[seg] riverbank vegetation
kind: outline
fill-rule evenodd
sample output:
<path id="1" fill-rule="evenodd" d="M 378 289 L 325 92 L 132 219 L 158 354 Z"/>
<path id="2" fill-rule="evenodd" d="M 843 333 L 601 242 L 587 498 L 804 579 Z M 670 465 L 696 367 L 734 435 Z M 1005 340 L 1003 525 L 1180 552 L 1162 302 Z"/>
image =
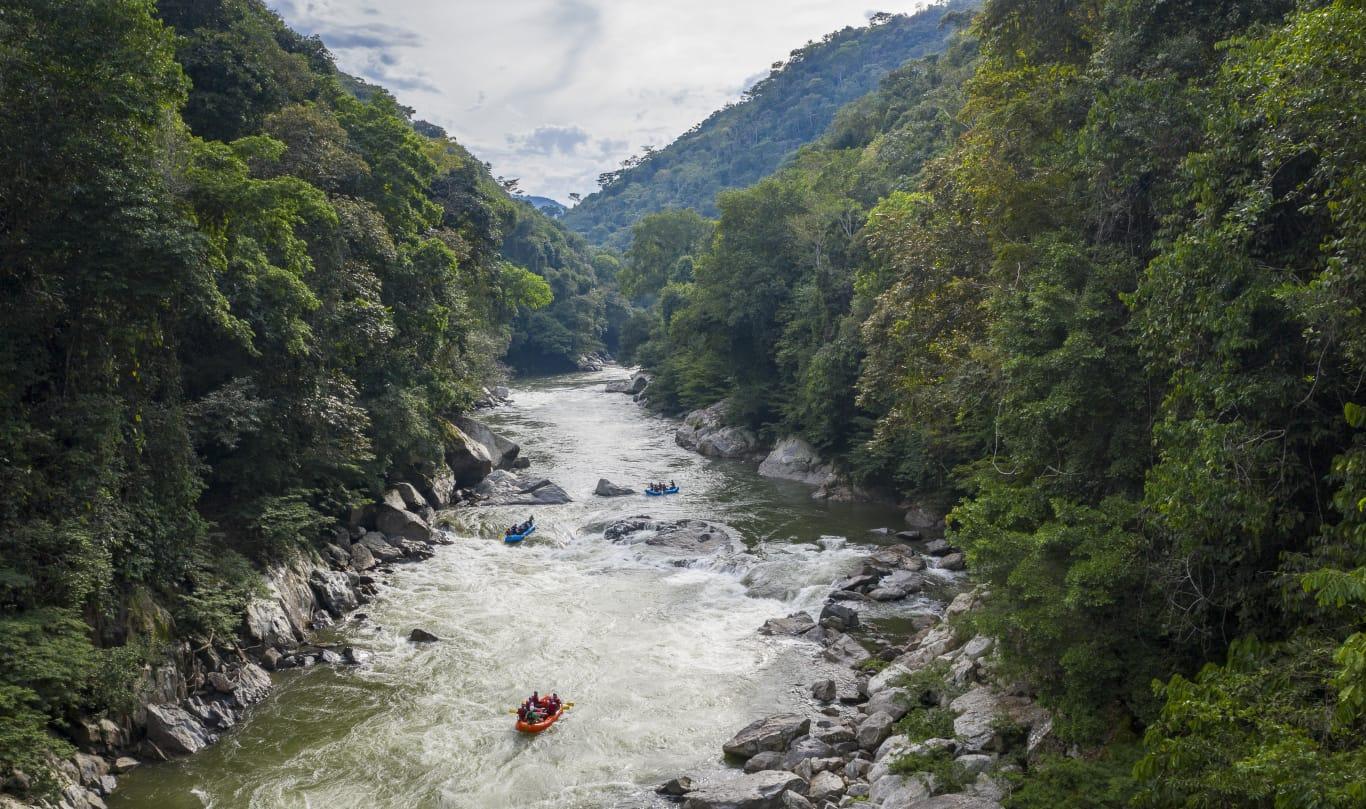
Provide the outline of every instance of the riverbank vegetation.
<path id="1" fill-rule="evenodd" d="M 693 223 L 668 255 L 632 249 L 622 277 L 645 310 L 625 326 L 623 352 L 657 372 L 651 401 L 677 412 L 728 398 L 730 419 L 772 438 L 798 433 L 840 464 L 855 482 L 950 510 L 949 525 L 992 594 L 979 626 L 1000 640 L 1006 670 L 1036 686 L 1064 742 L 1115 754 L 1054 762 L 1012 804 L 1035 807 L 1100 783 L 1088 806 L 1360 806 L 1366 735 L 1366 528 L 1366 322 L 1366 180 L 1359 112 L 1366 107 L 1366 13 L 1358 3 L 1323 0 L 1153 4 L 1114 0 L 1059 3 L 990 0 L 943 54 L 908 64 L 839 115 L 823 139 L 756 186 L 719 195 L 715 223 Z M 682 213 L 661 213 L 636 225 L 637 238 L 683 229 Z"/>
<path id="2" fill-rule="evenodd" d="M 13 2 L 0 11 L 0 383 L 0 726 L 0 782 L 16 767 L 39 776 L 43 753 L 65 745 L 48 728 L 62 729 L 77 713 L 126 708 L 140 665 L 180 638 L 230 645 L 256 586 L 255 566 L 312 542 L 356 501 L 440 456 L 450 418 L 472 407 L 510 346 L 530 361 L 570 367 L 578 353 L 604 348 L 615 267 L 527 205 L 512 201 L 483 165 L 438 128 L 416 120 L 386 92 L 339 73 L 320 41 L 295 34 L 257 0 Z"/>

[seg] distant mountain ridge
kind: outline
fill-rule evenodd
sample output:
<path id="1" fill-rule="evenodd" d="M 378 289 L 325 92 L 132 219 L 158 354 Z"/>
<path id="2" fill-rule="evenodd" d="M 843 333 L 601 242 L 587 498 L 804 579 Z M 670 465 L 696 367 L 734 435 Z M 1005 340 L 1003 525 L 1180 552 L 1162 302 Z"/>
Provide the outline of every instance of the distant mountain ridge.
<path id="1" fill-rule="evenodd" d="M 542 196 L 518 194 L 513 197 L 529 204 L 548 217 L 555 219 L 561 218 L 568 211 L 568 207 L 556 200 Z"/>
<path id="2" fill-rule="evenodd" d="M 787 61 L 775 63 L 771 74 L 746 91 L 741 101 L 720 109 L 666 147 L 624 162 L 620 169 L 601 175 L 601 189 L 567 212 L 561 221 L 593 243 L 623 249 L 630 240 L 630 227 L 644 215 L 671 208 L 691 208 L 711 217 L 716 214 L 715 196 L 721 190 L 748 186 L 773 172 L 799 148 L 821 136 L 840 107 L 875 90 L 884 76 L 909 61 L 944 49 L 952 28 L 940 25 L 945 14 L 974 10 L 977 0 L 951 0 L 910 15 L 875 15 L 869 27 L 847 27 L 793 51 Z"/>

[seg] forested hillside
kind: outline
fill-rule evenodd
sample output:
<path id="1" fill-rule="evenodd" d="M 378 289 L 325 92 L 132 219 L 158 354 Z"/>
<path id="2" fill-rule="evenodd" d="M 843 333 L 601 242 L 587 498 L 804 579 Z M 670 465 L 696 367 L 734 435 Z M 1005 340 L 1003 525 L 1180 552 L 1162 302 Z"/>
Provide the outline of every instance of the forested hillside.
<path id="1" fill-rule="evenodd" d="M 1005 673 L 1029 683 L 1056 714 L 1055 730 L 1082 755 L 1031 766 L 1007 806 L 1346 807 L 1366 804 L 1366 436 L 1366 168 L 1360 114 L 1366 105 L 1366 9 L 1352 0 L 1273 0 L 1151 4 L 1118 0 L 990 0 L 944 55 L 915 62 L 889 76 L 877 93 L 843 110 L 825 137 L 773 177 L 718 197 L 716 223 L 670 212 L 641 220 L 622 275 L 624 288 L 649 308 L 625 326 L 626 354 L 657 371 L 653 401 L 675 411 L 730 398 L 729 417 L 775 438 L 796 432 L 839 461 L 855 482 L 949 511 L 948 526 L 992 595 L 977 625 L 1001 642 Z"/>
<path id="2" fill-rule="evenodd" d="M 912 15 L 878 15 L 867 28 L 847 27 L 791 52 L 787 60 L 775 63 L 769 75 L 747 90 L 740 101 L 717 111 L 666 147 L 626 160 L 619 169 L 600 176 L 601 188 L 566 213 L 562 221 L 593 243 L 625 250 L 632 225 L 645 215 L 673 208 L 692 209 L 710 217 L 716 215 L 715 197 L 722 190 L 748 186 L 774 171 L 800 147 L 821 136 L 839 107 L 875 89 L 882 77 L 908 60 L 942 50 L 949 29 L 940 24 L 945 14 L 976 7 L 976 0 L 953 0 Z"/>
<path id="3" fill-rule="evenodd" d="M 414 472 L 440 453 L 449 419 L 470 407 L 518 332 L 514 352 L 553 364 L 602 345 L 613 265 L 598 269 L 581 241 L 506 194 L 481 163 L 436 128 L 415 123 L 390 94 L 340 75 L 320 42 L 291 32 L 257 0 L 76 0 L 58 3 L 23 0 L 0 9 L 0 381 L 0 729 L 0 775 L 17 766 L 37 775 L 43 750 L 62 745 L 45 730 L 81 711 L 126 706 L 138 668 L 178 638 L 225 642 L 235 634 L 244 602 L 258 587 L 254 566 L 318 541 L 320 531 L 387 480 Z M 520 334 L 532 318 L 561 325 L 550 344 L 536 344 Z"/>

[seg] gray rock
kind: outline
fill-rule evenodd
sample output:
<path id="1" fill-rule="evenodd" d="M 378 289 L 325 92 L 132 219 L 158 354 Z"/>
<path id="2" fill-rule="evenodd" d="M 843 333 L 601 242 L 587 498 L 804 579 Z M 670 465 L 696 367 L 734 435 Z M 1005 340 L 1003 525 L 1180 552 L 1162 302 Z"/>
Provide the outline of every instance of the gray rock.
<path id="1" fill-rule="evenodd" d="M 456 425 L 447 423 L 445 460 L 457 482 L 458 486 L 465 487 L 472 486 L 487 477 L 494 469 L 494 461 L 488 450 L 479 442 L 467 434 Z"/>
<path id="2" fill-rule="evenodd" d="M 922 532 L 915 530 L 898 531 L 895 535 L 899 540 L 910 542 L 922 540 Z"/>
<path id="3" fill-rule="evenodd" d="M 807 612 L 798 612 L 783 618 L 768 619 L 759 629 L 760 634 L 772 636 L 776 635 L 791 636 L 797 636 L 809 631 L 817 625 Z"/>
<path id="4" fill-rule="evenodd" d="M 1040 727 L 1049 721 L 1049 716 L 1044 710 L 1025 698 L 1001 694 L 987 686 L 977 686 L 952 701 L 948 707 L 957 715 L 954 722 L 955 735 L 961 739 L 965 752 L 1003 752 L 1003 747 L 1008 740 L 1001 736 L 1000 723 L 1001 718 L 1026 727 L 1032 732 L 1035 727 Z"/>
<path id="5" fill-rule="evenodd" d="M 334 571 L 314 570 L 309 577 L 309 583 L 315 594 L 319 603 L 334 619 L 359 606 L 356 596 L 345 574 Z"/>
<path id="6" fill-rule="evenodd" d="M 995 761 L 994 757 L 984 754 L 966 754 L 957 757 L 954 761 L 956 765 L 969 775 L 975 776 L 991 769 Z"/>
<path id="7" fill-rule="evenodd" d="M 806 791 L 807 783 L 793 773 L 776 770 L 769 770 L 745 775 L 735 780 L 702 788 L 688 794 L 683 805 L 684 809 L 783 809 L 783 794 L 791 790 L 800 794 Z"/>
<path id="8" fill-rule="evenodd" d="M 828 758 L 835 752 L 832 746 L 812 736 L 807 735 L 795 738 L 789 746 L 783 757 L 782 768 L 791 771 L 799 764 L 808 759 Z"/>
<path id="9" fill-rule="evenodd" d="M 753 433 L 746 428 L 725 426 L 724 419 L 727 403 L 723 401 L 704 409 L 691 412 L 685 417 L 683 425 L 678 428 L 675 434 L 676 443 L 680 446 L 709 457 L 740 459 L 755 455 L 760 445 Z"/>
<path id="10" fill-rule="evenodd" d="M 492 388 L 492 395 L 496 398 L 504 401 L 508 401 L 510 397 L 510 390 L 505 386 L 500 385 Z"/>
<path id="11" fill-rule="evenodd" d="M 120 756 L 113 761 L 112 769 L 115 774 L 122 774 L 128 772 L 138 767 L 140 763 L 137 759 L 127 756 Z"/>
<path id="12" fill-rule="evenodd" d="M 107 762 L 102 757 L 81 753 L 77 753 L 71 758 L 77 768 L 79 782 L 86 787 L 95 788 L 99 787 L 101 779 L 108 775 L 109 769 Z"/>
<path id="13" fill-rule="evenodd" d="M 790 743 L 798 737 L 806 734 L 810 727 L 810 719 L 796 714 L 779 714 L 755 721 L 741 730 L 723 745 L 723 751 L 728 755 L 746 759 L 765 751 L 785 751 Z"/>
<path id="14" fill-rule="evenodd" d="M 1001 804 L 994 800 L 979 796 L 963 794 L 946 794 L 909 804 L 908 809 L 1001 809 Z"/>
<path id="15" fill-rule="evenodd" d="M 823 702 L 831 702 L 835 700 L 837 692 L 837 686 L 835 680 L 831 679 L 823 679 L 813 684 L 811 689 L 812 697 L 818 701 Z"/>
<path id="16" fill-rule="evenodd" d="M 951 571 L 961 571 L 966 569 L 966 559 L 964 554 L 960 552 L 953 552 L 942 557 L 939 562 L 939 568 Z"/>
<path id="17" fill-rule="evenodd" d="M 820 614 L 820 620 L 823 625 L 828 621 L 833 621 L 836 629 L 848 630 L 860 627 L 860 620 L 858 611 L 842 603 L 826 602 Z"/>
<path id="18" fill-rule="evenodd" d="M 409 641 L 419 643 L 427 643 L 440 641 L 439 637 L 421 628 L 414 628 L 409 635 Z"/>
<path id="19" fill-rule="evenodd" d="M 766 750 L 755 755 L 746 761 L 743 768 L 745 773 L 751 773 L 766 770 L 781 769 L 784 753 L 776 750 Z"/>
<path id="20" fill-rule="evenodd" d="M 844 724 L 839 724 L 825 720 L 821 720 L 809 731 L 812 737 L 832 747 L 837 746 L 845 742 L 853 741 L 855 737 L 853 730 Z"/>
<path id="21" fill-rule="evenodd" d="M 498 469 L 509 469 L 521 453 L 518 444 L 498 434 L 481 422 L 465 417 L 460 417 L 455 420 L 456 425 L 469 437 L 484 447 L 494 467 Z"/>
<path id="22" fill-rule="evenodd" d="M 636 493 L 636 490 L 630 487 L 616 484 L 602 477 L 598 482 L 594 492 L 595 495 L 605 497 L 614 497 L 632 495 Z"/>
<path id="23" fill-rule="evenodd" d="M 906 776 L 889 774 L 872 781 L 869 793 L 869 804 L 884 809 L 919 809 L 919 802 L 929 798 L 931 791 L 923 776 Z"/>
<path id="24" fill-rule="evenodd" d="M 373 569 L 378 563 L 378 561 L 369 547 L 359 542 L 350 546 L 349 551 L 352 567 L 358 571 L 367 571 Z"/>
<path id="25" fill-rule="evenodd" d="M 837 799 L 843 792 L 845 787 L 844 780 L 836 774 L 828 770 L 817 773 L 810 782 L 807 794 L 812 801 L 819 801 Z"/>
<path id="26" fill-rule="evenodd" d="M 254 642 L 269 646 L 292 646 L 298 642 L 294 628 L 278 600 L 256 599 L 247 604 L 245 621 L 248 635 Z"/>
<path id="27" fill-rule="evenodd" d="M 319 662 L 328 665 L 340 665 L 343 661 L 343 657 L 338 653 L 324 648 L 319 655 Z"/>
<path id="28" fill-rule="evenodd" d="M 794 791 L 790 790 L 782 794 L 782 805 L 783 809 L 815 809 L 814 805 L 806 798 Z"/>
<path id="29" fill-rule="evenodd" d="M 402 551 L 389 542 L 381 532 L 371 531 L 363 535 L 353 548 L 357 545 L 364 546 L 379 563 L 387 563 L 399 560 L 403 557 Z"/>
<path id="30" fill-rule="evenodd" d="M 842 664 L 849 667 L 856 667 L 873 656 L 856 641 L 847 635 L 840 633 L 835 633 L 836 637 L 832 638 L 822 655 L 829 661 Z"/>
<path id="31" fill-rule="evenodd" d="M 216 740 L 216 736 L 205 728 L 202 723 L 182 708 L 174 705 L 148 705 L 146 709 L 147 725 L 147 738 L 160 750 L 169 755 L 188 755 L 200 751 Z"/>
<path id="32" fill-rule="evenodd" d="M 864 759 L 852 759 L 845 765 L 844 772 L 845 776 L 851 779 L 859 779 L 864 777 L 868 772 L 872 766 L 872 762 Z"/>
<path id="33" fill-rule="evenodd" d="M 882 743 L 891 735 L 893 726 L 896 720 L 886 713 L 878 712 L 867 717 L 858 727 L 856 731 L 856 740 L 861 749 L 872 751 L 877 750 Z"/>
<path id="34" fill-rule="evenodd" d="M 280 668 L 283 657 L 280 651 L 272 647 L 265 650 L 261 656 L 262 666 L 269 671 L 274 671 Z"/>
<path id="35" fill-rule="evenodd" d="M 823 486 L 835 480 L 835 471 L 832 465 L 820 457 L 819 453 L 806 441 L 798 437 L 792 436 L 781 440 L 761 463 L 758 469 L 759 475 L 771 478 L 792 480 L 815 486 Z"/>
<path id="36" fill-rule="evenodd" d="M 402 507 L 412 511 L 416 511 L 427 506 L 426 500 L 413 485 L 405 482 L 395 484 L 392 488 L 399 496 L 403 505 Z M 388 492 L 386 492 L 385 502 L 389 502 Z"/>
<path id="37" fill-rule="evenodd" d="M 943 518 L 921 507 L 912 507 L 906 511 L 904 520 L 908 528 L 921 531 L 943 530 L 944 524 Z"/>
<path id="38" fill-rule="evenodd" d="M 657 794 L 673 797 L 681 797 L 694 790 L 693 781 L 688 776 L 681 776 L 670 780 L 656 789 Z"/>
<path id="39" fill-rule="evenodd" d="M 482 505 L 553 505 L 571 502 L 572 498 L 559 486 L 543 478 L 525 479 L 505 470 L 499 470 L 492 473 L 475 488 Z"/>
<path id="40" fill-rule="evenodd" d="M 952 546 L 946 541 L 942 539 L 936 539 L 925 543 L 924 548 L 925 553 L 932 556 L 944 556 L 954 552 Z"/>
<path id="41" fill-rule="evenodd" d="M 422 517 L 409 511 L 395 508 L 387 503 L 377 505 L 375 524 L 378 531 L 390 537 L 397 537 L 420 542 L 429 542 L 432 538 L 432 529 Z"/>
<path id="42" fill-rule="evenodd" d="M 436 509 L 444 508 L 450 505 L 455 501 L 458 484 L 455 476 L 444 462 L 429 465 L 418 478 L 418 488 L 427 504 Z"/>
<path id="43" fill-rule="evenodd" d="M 893 721 L 898 721 L 908 713 L 910 697 L 904 689 L 892 687 L 878 692 L 870 697 L 866 706 L 867 714 L 884 713 L 892 717 Z"/>

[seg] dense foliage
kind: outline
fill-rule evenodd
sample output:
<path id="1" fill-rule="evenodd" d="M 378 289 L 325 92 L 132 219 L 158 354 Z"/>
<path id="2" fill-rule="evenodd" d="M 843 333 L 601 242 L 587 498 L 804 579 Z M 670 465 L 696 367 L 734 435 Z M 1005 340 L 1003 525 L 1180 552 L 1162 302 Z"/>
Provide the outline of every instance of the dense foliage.
<path id="1" fill-rule="evenodd" d="M 942 50 L 948 31 L 939 25 L 945 13 L 976 7 L 976 0 L 952 0 L 912 15 L 876 15 L 869 27 L 841 29 L 791 52 L 788 59 L 775 63 L 769 75 L 747 89 L 739 102 L 725 106 L 662 149 L 649 149 L 599 178 L 601 188 L 565 214 L 562 221 L 594 243 L 625 249 L 633 226 L 642 216 L 673 208 L 691 209 L 710 217 L 718 212 L 715 199 L 719 191 L 748 186 L 774 171 L 804 145 L 819 137 L 842 105 L 870 93 L 887 73 L 909 60 Z"/>
<path id="2" fill-rule="evenodd" d="M 1361 385 L 1366 375 L 1366 181 L 1360 113 L 1366 106 L 1366 12 L 1358 2 L 1321 0 L 1151 4 L 1121 0 L 988 0 L 969 31 L 943 54 L 892 73 L 878 92 L 844 110 L 822 140 L 753 188 L 720 194 L 714 237 L 674 251 L 692 274 L 670 273 L 648 315 L 633 319 L 626 348 L 659 373 L 654 401 L 678 411 L 730 397 L 729 417 L 775 437 L 796 432 L 839 461 L 854 480 L 923 504 L 953 506 L 949 525 L 993 595 L 978 624 L 1000 639 L 1007 673 L 1033 682 L 1065 743 L 1126 745 L 1146 733 L 1133 781 L 1122 775 L 1128 751 L 1089 764 L 1053 761 L 1019 794 L 1024 806 L 1087 792 L 1092 805 L 1311 807 L 1362 805 L 1366 731 L 1366 412 Z M 658 276 L 654 256 L 622 279 Z"/>
<path id="3" fill-rule="evenodd" d="M 577 349 L 600 343 L 606 329 L 601 311 L 579 301 L 616 268 L 586 266 L 570 236 L 508 197 L 483 165 L 433 126 L 416 124 L 388 93 L 338 75 L 321 43 L 292 33 L 257 0 L 75 0 L 59 3 L 19 0 L 0 10 L 0 479 L 0 774 L 16 766 L 34 772 L 44 750 L 62 745 L 47 733 L 80 710 L 119 710 L 142 661 L 179 636 L 230 645 L 255 584 L 254 565 L 315 541 L 348 505 L 441 455 L 443 421 L 471 406 L 509 344 L 512 328 L 559 304 L 592 323 L 565 319 Z M 552 242 L 564 254 L 533 259 L 531 246 Z"/>

